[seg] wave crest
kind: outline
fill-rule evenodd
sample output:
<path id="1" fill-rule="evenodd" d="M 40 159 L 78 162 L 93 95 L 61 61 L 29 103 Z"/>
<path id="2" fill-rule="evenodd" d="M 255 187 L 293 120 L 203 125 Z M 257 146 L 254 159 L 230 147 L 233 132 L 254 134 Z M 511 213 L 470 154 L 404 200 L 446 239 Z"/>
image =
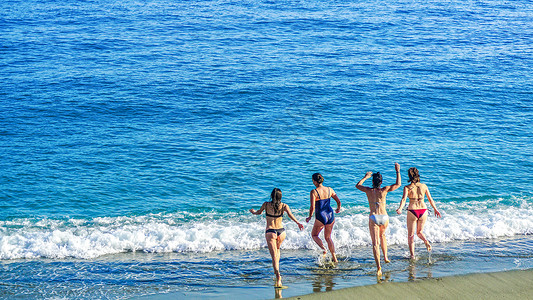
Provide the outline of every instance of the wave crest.
<path id="1" fill-rule="evenodd" d="M 131 217 L 124 216 L 116 217 L 95 218 L 90 220 L 80 219 L 57 220 L 51 219 L 19 219 L 7 221 L 0 221 L 0 260 L 45 258 L 60 259 L 69 257 L 87 259 L 109 254 L 135 251 L 154 252 L 205 252 L 235 250 L 252 250 L 266 247 L 264 236 L 264 217 L 252 216 L 248 214 L 228 213 L 224 214 L 208 213 L 191 214 L 182 212 L 173 214 L 162 214 Z M 427 237 L 434 242 L 442 243 L 463 240 L 494 238 L 533 233 L 533 206 L 525 200 L 517 205 L 510 206 L 488 201 L 461 203 L 449 202 L 438 206 L 444 217 L 440 219 L 431 216 L 424 230 Z M 337 248 L 350 248 L 370 245 L 371 241 L 368 232 L 368 215 L 366 207 L 356 206 L 347 209 L 337 216 L 333 236 Z M 315 249 L 316 247 L 310 236 L 312 223 L 307 224 L 305 231 L 299 231 L 294 223 L 287 218 L 284 221 L 287 232 L 287 237 L 282 247 L 286 249 Z M 398 216 L 389 205 L 390 223 L 387 232 L 387 240 L 389 244 L 407 244 L 406 213 Z M 303 220 L 306 213 L 305 209 L 293 211 L 299 220 Z"/>

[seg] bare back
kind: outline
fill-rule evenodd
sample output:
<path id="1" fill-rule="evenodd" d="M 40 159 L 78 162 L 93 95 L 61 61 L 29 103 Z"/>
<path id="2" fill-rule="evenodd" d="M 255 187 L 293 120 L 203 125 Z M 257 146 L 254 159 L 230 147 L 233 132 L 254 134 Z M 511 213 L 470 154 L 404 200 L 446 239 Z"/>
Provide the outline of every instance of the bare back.
<path id="1" fill-rule="evenodd" d="M 408 209 L 423 209 L 427 208 L 427 207 L 424 201 L 424 198 L 428 190 L 427 186 L 422 183 L 418 182 L 416 183 L 412 183 L 406 186 L 407 194 L 407 195 L 409 199 L 409 204 Z"/>
<path id="2" fill-rule="evenodd" d="M 311 191 L 311 195 L 313 195 L 315 201 L 318 201 L 322 199 L 326 199 L 331 197 L 334 193 L 332 189 L 333 188 L 322 186 L 321 186 Z M 318 191 L 318 196 L 317 194 Z"/>
<path id="3" fill-rule="evenodd" d="M 368 200 L 369 204 L 370 212 L 371 215 L 375 214 L 376 215 L 387 215 L 386 208 L 386 196 L 388 192 L 388 189 L 384 188 L 370 188 L 364 193 L 366 193 Z"/>
<path id="4" fill-rule="evenodd" d="M 279 229 L 283 227 L 282 222 L 283 217 L 282 216 L 284 212 L 285 208 L 285 204 L 283 202 L 281 205 L 281 209 L 277 212 L 275 212 L 273 205 L 271 202 L 265 202 L 263 205 L 265 206 L 266 220 L 266 229 Z"/>

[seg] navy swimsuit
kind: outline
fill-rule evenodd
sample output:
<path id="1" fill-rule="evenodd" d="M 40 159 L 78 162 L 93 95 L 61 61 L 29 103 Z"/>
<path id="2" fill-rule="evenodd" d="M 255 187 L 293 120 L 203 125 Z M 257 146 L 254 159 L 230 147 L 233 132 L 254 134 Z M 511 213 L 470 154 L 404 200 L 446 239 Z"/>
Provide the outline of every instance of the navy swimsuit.
<path id="1" fill-rule="evenodd" d="M 330 197 L 325 199 L 320 199 L 320 196 L 317 190 L 315 189 L 316 193 L 317 191 L 317 196 L 319 200 L 315 201 L 315 218 L 319 221 L 325 225 L 327 225 L 333 223 L 334 219 L 334 212 L 330 204 Z"/>

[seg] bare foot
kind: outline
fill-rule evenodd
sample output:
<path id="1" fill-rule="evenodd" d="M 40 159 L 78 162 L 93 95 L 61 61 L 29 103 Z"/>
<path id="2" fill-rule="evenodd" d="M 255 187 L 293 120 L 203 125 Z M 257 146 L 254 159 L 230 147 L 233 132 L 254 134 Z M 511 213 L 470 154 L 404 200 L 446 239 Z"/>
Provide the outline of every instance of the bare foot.
<path id="1" fill-rule="evenodd" d="M 276 288 L 281 288 L 282 286 L 281 276 L 277 278 L 275 285 Z"/>
<path id="2" fill-rule="evenodd" d="M 332 261 L 335 263 L 339 262 L 338 261 L 336 257 L 335 253 L 332 253 Z"/>
<path id="3" fill-rule="evenodd" d="M 391 262 L 388 258 L 384 258 L 385 263 L 390 263 Z"/>
<path id="4" fill-rule="evenodd" d="M 377 271 L 376 275 L 379 277 L 383 276 L 382 275 L 382 271 L 381 268 L 378 268 Z"/>
<path id="5" fill-rule="evenodd" d="M 432 250 L 432 247 L 429 241 L 426 240 L 425 243 L 428 253 L 429 252 Z"/>

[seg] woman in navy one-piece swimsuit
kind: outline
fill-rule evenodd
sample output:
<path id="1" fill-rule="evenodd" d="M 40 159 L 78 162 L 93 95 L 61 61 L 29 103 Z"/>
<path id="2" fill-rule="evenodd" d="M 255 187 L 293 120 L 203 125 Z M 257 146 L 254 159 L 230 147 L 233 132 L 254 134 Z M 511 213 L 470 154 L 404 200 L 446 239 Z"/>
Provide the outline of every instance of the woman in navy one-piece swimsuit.
<path id="1" fill-rule="evenodd" d="M 330 187 L 326 187 L 322 184 L 324 180 L 323 176 L 319 172 L 312 175 L 313 184 L 317 187 L 310 192 L 310 206 L 309 217 L 305 219 L 308 223 L 311 219 L 314 212 L 315 216 L 315 222 L 312 231 L 312 238 L 323 251 L 323 254 L 326 255 L 327 251 L 319 235 L 323 228 L 325 228 L 324 233 L 324 237 L 327 243 L 332 256 L 332 261 L 337 262 L 334 245 L 331 235 L 335 219 L 333 210 L 330 204 L 330 199 L 333 198 L 337 203 L 336 213 L 340 213 L 341 202 L 334 190 Z"/>

